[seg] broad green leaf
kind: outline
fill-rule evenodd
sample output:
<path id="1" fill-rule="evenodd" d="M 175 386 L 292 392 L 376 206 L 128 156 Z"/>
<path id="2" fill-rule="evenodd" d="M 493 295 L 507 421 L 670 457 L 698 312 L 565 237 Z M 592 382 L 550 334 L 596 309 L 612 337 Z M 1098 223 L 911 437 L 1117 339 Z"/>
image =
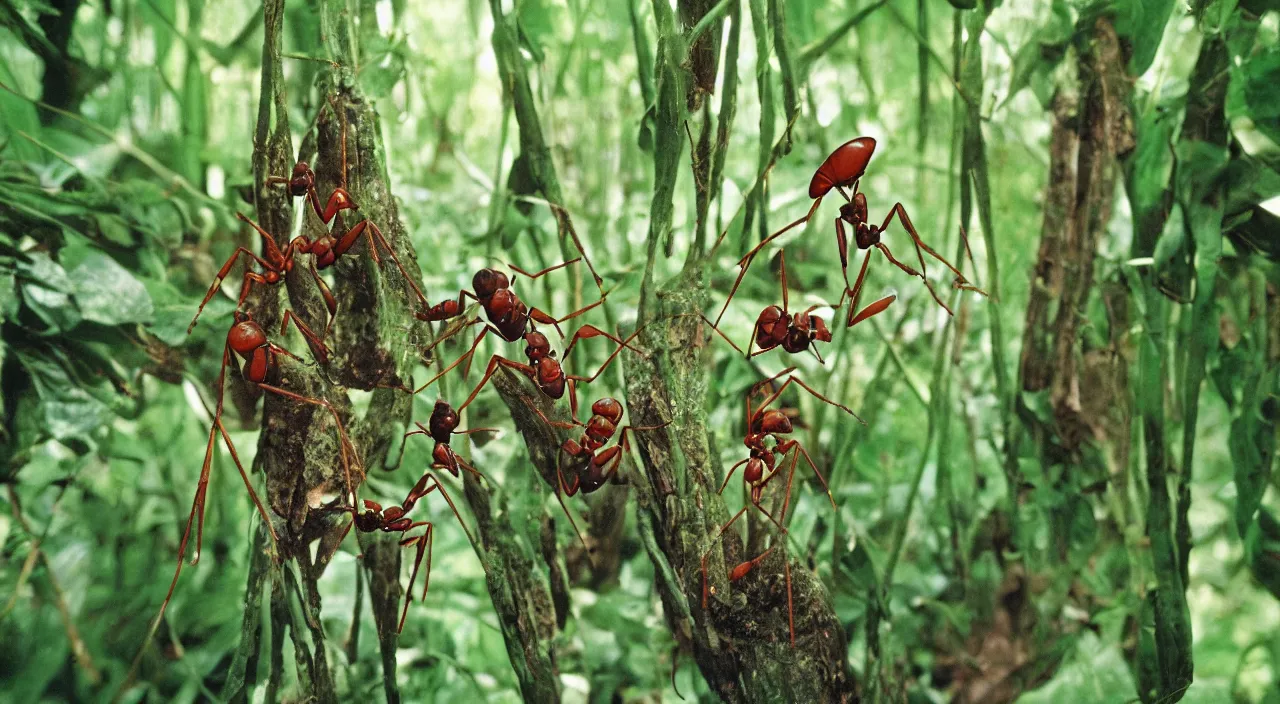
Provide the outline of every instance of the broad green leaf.
<path id="1" fill-rule="evenodd" d="M 109 256 L 95 249 L 70 274 L 75 300 L 85 320 L 110 325 L 129 323 L 146 323 L 152 320 L 154 312 L 151 298 L 145 286 Z"/>

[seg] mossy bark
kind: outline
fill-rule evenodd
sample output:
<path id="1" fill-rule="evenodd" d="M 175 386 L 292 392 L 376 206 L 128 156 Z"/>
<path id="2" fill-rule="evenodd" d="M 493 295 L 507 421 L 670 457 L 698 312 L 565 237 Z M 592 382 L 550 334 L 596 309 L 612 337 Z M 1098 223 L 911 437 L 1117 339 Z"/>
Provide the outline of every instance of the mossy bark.
<path id="1" fill-rule="evenodd" d="M 637 434 L 636 445 L 644 462 L 643 473 L 633 482 L 643 515 L 639 528 L 659 574 L 657 585 L 669 625 L 680 642 L 688 642 L 705 679 L 722 699 L 729 702 L 846 701 L 855 697 L 855 685 L 847 667 L 847 639 L 824 587 L 815 575 L 785 553 L 785 545 L 777 540 L 774 552 L 745 578 L 729 584 L 726 569 L 749 558 L 736 534 L 730 531 L 714 546 L 710 540 L 730 515 L 717 489 L 723 470 L 712 449 L 706 415 L 708 331 L 697 317 L 706 300 L 704 274 L 699 267 L 674 278 L 653 294 L 656 310 L 641 339 L 652 360 L 626 359 L 627 402 L 632 424 L 646 426 L 672 421 L 666 429 Z M 796 643 L 792 647 L 788 632 L 788 600 L 783 560 L 790 560 Z M 715 589 L 704 610 L 701 557 L 708 549 L 708 590 Z"/>

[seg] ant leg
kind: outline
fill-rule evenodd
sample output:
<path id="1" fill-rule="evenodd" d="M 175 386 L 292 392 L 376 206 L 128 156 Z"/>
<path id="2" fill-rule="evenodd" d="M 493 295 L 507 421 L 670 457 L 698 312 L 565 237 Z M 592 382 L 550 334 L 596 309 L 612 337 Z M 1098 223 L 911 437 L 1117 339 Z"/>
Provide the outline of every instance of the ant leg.
<path id="1" fill-rule="evenodd" d="M 439 344 L 468 328 L 473 325 L 481 323 L 480 315 L 478 315 L 469 320 L 463 319 L 455 324 L 445 326 L 435 338 L 435 342 L 431 343 L 422 350 L 422 355 L 427 355 Z M 417 319 L 426 321 L 426 323 L 432 323 L 434 322 L 419 314 L 413 314 Z M 462 296 L 458 296 L 458 307 L 462 307 Z"/>
<path id="2" fill-rule="evenodd" d="M 954 315 L 952 311 L 941 299 L 932 285 L 925 276 L 911 267 L 902 263 L 894 257 L 886 245 L 882 243 L 879 243 L 875 246 L 883 252 L 890 262 L 910 275 L 921 278 L 935 301 L 950 315 Z"/>
<path id="3" fill-rule="evenodd" d="M 777 399 L 788 386 L 793 383 L 797 384 L 819 400 L 843 410 L 852 416 L 858 419 L 860 423 L 867 424 L 859 416 L 846 406 L 831 400 L 820 393 L 808 385 L 802 380 L 794 375 L 790 375 L 767 399 L 759 408 L 764 408 Z"/>
<path id="4" fill-rule="evenodd" d="M 376 224 L 368 220 L 364 220 L 355 225 L 334 247 L 334 251 L 339 256 L 352 246 L 361 234 L 368 233 L 370 253 L 375 262 L 380 264 L 377 252 L 379 246 L 385 249 L 395 265 L 418 299 L 422 307 L 429 308 L 428 300 L 402 263 L 398 256 Z M 459 301 L 460 310 L 463 296 L 466 292 L 460 292 Z"/>
<path id="5" fill-rule="evenodd" d="M 550 426 L 557 428 L 571 430 L 586 425 L 575 418 L 573 422 L 557 421 L 549 419 L 527 396 L 523 398 L 526 405 L 540 417 L 543 422 Z"/>
<path id="6" fill-rule="evenodd" d="M 491 359 L 484 375 L 480 382 L 463 403 L 455 411 L 460 414 L 472 402 L 500 365 L 521 373 L 531 378 L 535 377 L 536 371 L 532 366 L 507 359 L 495 354 Z"/>
<path id="7" fill-rule="evenodd" d="M 846 289 L 836 307 L 838 309 L 843 303 L 846 296 L 850 298 L 850 307 L 851 311 L 857 308 L 871 256 L 872 250 L 868 249 L 855 282 L 851 288 L 848 287 L 847 276 L 847 270 L 845 275 L 846 283 Z"/>
<path id="8" fill-rule="evenodd" d="M 732 570 L 729 577 L 731 582 L 741 580 L 754 569 L 771 553 L 774 548 L 770 547 L 758 556 L 748 561 L 739 564 Z"/>
<path id="9" fill-rule="evenodd" d="M 338 305 L 336 298 L 317 270 L 313 256 L 309 264 L 309 270 L 321 294 L 326 306 L 329 315 L 324 328 L 324 334 L 319 337 L 321 341 L 327 339 L 328 335 L 331 331 L 333 325 L 336 321 L 336 316 Z"/>
<path id="10" fill-rule="evenodd" d="M 425 602 L 429 586 L 432 558 L 433 524 L 427 521 L 422 524 L 414 523 L 406 531 L 416 526 L 425 524 L 427 530 L 423 535 L 403 540 L 400 543 L 402 547 L 408 547 L 416 544 L 418 548 L 410 578 L 405 594 L 405 602 L 398 627 L 397 634 L 402 631 L 412 597 L 413 587 L 418 572 L 425 553 L 427 566 L 423 596 L 421 600 Z"/>
<path id="11" fill-rule="evenodd" d="M 709 591 L 708 587 L 707 572 L 707 558 L 717 542 L 724 532 L 746 512 L 749 506 L 744 506 L 725 524 L 721 526 L 711 540 L 711 545 L 702 555 L 700 559 L 700 565 L 702 576 L 702 609 L 707 609 Z"/>
<path id="12" fill-rule="evenodd" d="M 590 558 L 591 550 L 576 523 L 565 501 L 564 496 L 572 497 L 577 494 L 581 483 L 581 477 L 575 474 L 572 484 L 567 483 L 563 475 L 563 457 L 565 453 L 563 446 L 557 451 L 557 465 L 556 469 L 557 479 L 557 488 L 555 492 L 556 498 L 571 526 L 583 547 L 585 554 Z"/>
<path id="13" fill-rule="evenodd" d="M 606 458 L 606 462 L 612 461 L 613 465 L 604 473 L 606 480 L 611 480 L 621 463 L 623 456 L 631 451 L 631 447 L 628 433 L 645 432 L 662 429 L 674 422 L 669 420 L 660 424 L 648 426 L 624 426 L 620 431 L 618 444 L 614 447 L 620 451 Z"/>
<path id="14" fill-rule="evenodd" d="M 882 232 L 896 215 L 912 238 L 921 259 L 922 272 L 924 268 L 923 257 L 920 253 L 921 248 L 948 268 L 963 282 L 968 282 L 960 271 L 922 240 L 901 203 L 897 203 L 886 217 L 881 228 Z M 968 248 L 966 237 L 965 242 Z"/>
<path id="15" fill-rule="evenodd" d="M 619 345 L 619 349 L 625 347 L 642 356 L 648 356 L 645 352 L 630 345 L 633 341 L 647 325 L 641 327 L 628 336 L 625 340 L 593 325 L 587 324 L 576 330 L 570 338 L 569 344 L 565 347 L 562 359 L 566 361 L 577 342 L 581 339 L 587 339 L 602 336 Z"/>
<path id="16" fill-rule="evenodd" d="M 835 226 L 838 251 L 840 256 L 843 276 L 846 288 L 847 289 L 849 285 L 848 280 L 848 241 L 843 219 L 837 216 L 834 221 Z"/>
<path id="17" fill-rule="evenodd" d="M 839 510 L 834 501 L 833 496 L 825 478 L 819 470 L 804 446 L 797 441 L 793 441 L 797 449 L 799 454 L 802 454 L 819 479 L 832 505 L 833 510 Z M 793 466 L 797 463 L 799 459 L 793 460 Z"/>
<path id="18" fill-rule="evenodd" d="M 316 360 L 322 364 L 327 362 L 328 351 L 322 337 L 318 336 L 291 310 L 286 310 L 283 317 L 280 332 L 282 336 L 286 335 L 289 323 L 292 322 L 306 340 Z"/>
<path id="19" fill-rule="evenodd" d="M 896 300 L 896 295 L 889 295 L 874 302 L 855 314 L 856 309 L 851 306 L 846 327 L 851 327 L 884 311 Z"/>
<path id="20" fill-rule="evenodd" d="M 267 271 L 276 271 L 277 268 L 253 252 L 243 247 L 237 247 L 221 268 L 200 304 L 187 330 L 188 335 L 194 328 L 198 318 L 207 304 L 219 290 L 222 282 L 230 272 L 235 263 L 242 254 L 250 257 Z M 241 300 L 245 297 L 243 284 Z"/>
<path id="21" fill-rule="evenodd" d="M 617 341 L 619 344 L 606 360 L 602 364 L 591 376 L 587 377 L 576 375 L 566 375 L 567 378 L 589 384 L 595 381 L 620 354 L 624 348 L 629 349 L 643 356 L 647 359 L 648 355 L 627 344 L 640 332 L 636 331 L 626 340 L 620 340 L 616 337 L 600 331 L 600 334 L 607 336 L 609 339 Z M 568 356 L 568 351 L 566 350 L 565 358 Z"/>
<path id="22" fill-rule="evenodd" d="M 549 267 L 535 273 L 530 273 L 514 264 L 508 263 L 507 266 L 515 272 L 532 280 L 539 278 L 551 272 L 581 261 L 583 257 L 577 257 Z"/>
<path id="23" fill-rule="evenodd" d="M 546 200 L 546 202 L 556 219 L 560 237 L 567 231 L 581 255 L 581 258 L 588 268 L 602 297 L 605 295 L 602 285 L 603 281 L 594 268 L 576 232 L 567 210 L 561 206 Z"/>
<path id="24" fill-rule="evenodd" d="M 347 457 L 350 450 L 350 457 L 356 461 L 359 470 L 358 456 L 349 438 L 339 415 L 334 407 L 327 400 L 309 397 L 269 384 L 261 383 L 257 385 L 265 391 L 300 402 L 321 407 L 327 409 L 335 421 L 337 434 L 340 442 L 340 456 L 343 466 L 348 495 L 352 498 L 352 506 L 356 501 L 356 496 L 351 477 L 350 461 Z"/>
<path id="25" fill-rule="evenodd" d="M 432 474 L 429 471 L 426 475 L 434 485 L 422 492 L 424 496 L 435 490 L 439 490 L 442 496 L 459 522 L 459 524 L 470 543 L 475 544 L 475 539 L 467 527 L 450 496 L 441 482 Z M 425 481 L 420 479 L 419 483 L 425 485 Z"/>
<path id="26" fill-rule="evenodd" d="M 265 276 L 249 270 L 246 270 L 243 277 L 241 291 L 237 300 L 236 313 L 240 314 L 244 307 L 252 288 L 252 284 L 270 285 Z"/>
<path id="27" fill-rule="evenodd" d="M 726 342 L 736 351 L 740 354 L 745 354 L 741 348 L 735 343 L 709 319 L 704 315 L 699 314 L 699 317 L 707 324 Z"/>
<path id="28" fill-rule="evenodd" d="M 740 270 L 733 286 L 713 326 L 717 326 L 727 310 L 729 304 L 739 287 L 756 255 L 773 240 L 795 227 L 808 222 L 816 211 L 822 201 L 822 197 L 818 197 L 814 202 L 807 214 L 801 218 L 787 225 L 765 238 L 742 257 L 738 263 Z"/>
<path id="29" fill-rule="evenodd" d="M 779 249 L 780 275 L 780 279 L 782 291 L 783 304 L 782 307 L 784 314 L 789 311 L 789 303 L 788 284 L 785 265 L 785 249 Z"/>
<path id="30" fill-rule="evenodd" d="M 537 308 L 529 308 L 529 317 L 540 323 L 553 326 L 557 331 L 563 340 L 564 334 L 559 324 L 580 316 L 601 305 L 605 302 L 606 292 L 596 301 L 580 309 L 559 318 L 555 318 L 543 311 Z"/>
<path id="31" fill-rule="evenodd" d="M 455 451 L 453 459 L 456 464 L 464 470 L 469 472 L 479 477 L 488 479 L 472 465 L 461 457 L 456 454 Z M 443 467 L 433 464 L 433 468 L 443 468 Z"/>
<path id="32" fill-rule="evenodd" d="M 260 234 L 264 241 L 264 246 L 266 250 L 266 258 L 276 264 L 269 269 L 283 273 L 286 262 L 292 258 L 292 247 L 289 247 L 289 256 L 280 250 L 274 236 L 254 221 L 237 211 L 236 218 L 249 225 Z M 302 237 L 294 239 L 301 239 L 307 241 Z"/>
<path id="33" fill-rule="evenodd" d="M 723 483 L 717 493 L 722 494 L 733 475 L 736 472 L 737 468 L 747 463 L 750 458 L 741 460 L 733 465 L 727 474 Z"/>
<path id="34" fill-rule="evenodd" d="M 463 354 L 456 359 L 435 376 L 413 391 L 415 395 L 429 387 L 436 381 L 455 368 L 466 359 L 467 363 L 463 370 L 464 377 L 468 375 L 472 360 L 475 352 L 480 342 L 492 327 L 486 323 L 486 328 L 479 333 L 473 341 L 472 346 Z M 480 322 L 478 318 L 475 322 Z"/>
<path id="35" fill-rule="evenodd" d="M 751 250 L 739 261 L 739 266 L 745 262 L 749 264 L 749 260 L 755 256 L 757 252 L 770 242 L 783 234 L 796 227 L 809 221 L 817 210 L 823 199 L 823 195 L 816 199 L 808 212 L 802 217 L 785 226 L 767 237 Z"/>

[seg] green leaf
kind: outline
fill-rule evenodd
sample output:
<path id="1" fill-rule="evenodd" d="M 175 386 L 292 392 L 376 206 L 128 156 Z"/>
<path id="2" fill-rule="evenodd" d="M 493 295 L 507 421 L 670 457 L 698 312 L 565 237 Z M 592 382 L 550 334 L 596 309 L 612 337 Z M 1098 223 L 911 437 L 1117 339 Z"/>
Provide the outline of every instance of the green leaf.
<path id="1" fill-rule="evenodd" d="M 1038 689 L 1024 694 L 1018 698 L 1018 702 L 1034 704 L 1055 704 L 1069 702 L 1090 702 L 1119 704 L 1133 699 L 1136 693 L 1136 687 L 1122 652 L 1115 644 L 1104 643 L 1095 633 L 1084 631 L 1067 660 L 1048 683 Z"/>
<path id="2" fill-rule="evenodd" d="M 79 310 L 73 305 L 70 294 L 72 284 L 65 271 L 44 252 L 37 252 L 30 255 L 29 259 L 18 263 L 17 271 L 23 296 L 23 302 L 28 310 L 43 323 L 43 327 L 32 328 L 29 324 L 25 326 L 39 334 L 55 334 L 72 329 L 82 320 Z"/>
<path id="3" fill-rule="evenodd" d="M 66 359 L 59 360 L 55 348 L 50 345 L 35 347 L 14 347 L 14 356 L 27 372 L 39 396 L 45 434 L 82 451 L 87 450 L 85 442 L 92 433 L 100 429 L 110 415 L 109 408 L 80 386 L 66 365 Z"/>
<path id="4" fill-rule="evenodd" d="M 1129 40 L 1132 51 L 1127 71 L 1133 76 L 1141 76 L 1152 65 L 1174 7 L 1174 0 L 1133 0 L 1129 2 L 1117 3 L 1113 5 L 1117 10 L 1115 25 L 1117 33 Z"/>
<path id="5" fill-rule="evenodd" d="M 71 274 L 74 295 L 84 319 L 108 325 L 116 325 L 126 323 L 146 323 L 152 320 L 154 313 L 152 301 L 144 285 L 109 256 L 99 250 L 92 250 Z"/>

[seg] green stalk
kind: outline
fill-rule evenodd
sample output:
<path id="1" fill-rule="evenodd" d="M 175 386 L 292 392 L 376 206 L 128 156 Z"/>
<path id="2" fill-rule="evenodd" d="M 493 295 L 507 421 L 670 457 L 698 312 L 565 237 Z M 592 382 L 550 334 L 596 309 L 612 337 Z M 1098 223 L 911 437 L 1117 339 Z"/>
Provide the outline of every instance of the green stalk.
<path id="1" fill-rule="evenodd" d="M 910 520 L 928 462 L 930 449 L 937 434 L 939 417 L 948 410 L 943 404 L 949 402 L 949 394 L 946 389 L 950 382 L 951 365 L 947 363 L 950 349 L 949 343 L 952 326 L 947 324 L 937 333 L 940 339 L 936 341 L 925 439 L 921 445 L 920 459 L 910 479 L 909 490 L 905 505 L 893 531 L 888 556 L 880 583 L 872 587 L 868 596 L 867 619 L 867 646 L 864 670 L 872 701 L 878 701 L 882 655 L 880 624 L 888 614 L 894 573 L 905 546 Z M 953 291 L 949 305 L 954 309 L 960 291 Z"/>
<path id="2" fill-rule="evenodd" d="M 756 58 L 756 80 L 760 106 L 758 160 L 759 172 L 764 173 L 767 169 L 774 133 L 775 111 L 769 64 L 771 42 L 766 0 L 748 0 L 755 38 Z M 760 220 L 759 227 L 760 233 L 759 240 L 768 236 L 767 220 L 768 178 L 760 178 L 746 197 L 744 225 L 740 237 L 740 249 L 749 249 L 751 227 L 758 209 Z"/>

